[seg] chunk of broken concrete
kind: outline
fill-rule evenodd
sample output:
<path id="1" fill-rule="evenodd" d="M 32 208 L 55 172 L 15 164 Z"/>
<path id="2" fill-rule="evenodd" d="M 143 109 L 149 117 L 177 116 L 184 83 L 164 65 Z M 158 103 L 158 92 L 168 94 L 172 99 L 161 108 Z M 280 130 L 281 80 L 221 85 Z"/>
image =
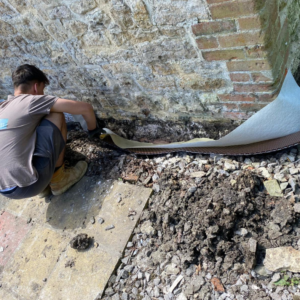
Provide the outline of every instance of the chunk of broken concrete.
<path id="1" fill-rule="evenodd" d="M 194 172 L 190 174 L 191 178 L 201 178 L 207 175 L 206 174 L 206 173 L 202 171 L 198 171 L 200 172 Z"/>
<path id="2" fill-rule="evenodd" d="M 143 233 L 152 236 L 150 235 L 155 235 L 156 231 L 151 225 L 152 223 L 149 221 L 144 222 L 141 226 L 141 232 Z"/>
<path id="3" fill-rule="evenodd" d="M 280 197 L 282 196 L 282 192 L 280 187 L 277 181 L 278 180 L 267 180 L 269 181 L 265 181 L 264 184 L 265 187 L 270 196 Z"/>
<path id="4" fill-rule="evenodd" d="M 267 269 L 276 272 L 284 270 L 297 273 L 300 272 L 300 251 L 296 250 L 292 247 L 280 247 L 276 248 L 268 249 L 266 251 L 266 257 L 264 261 L 264 264 Z"/>

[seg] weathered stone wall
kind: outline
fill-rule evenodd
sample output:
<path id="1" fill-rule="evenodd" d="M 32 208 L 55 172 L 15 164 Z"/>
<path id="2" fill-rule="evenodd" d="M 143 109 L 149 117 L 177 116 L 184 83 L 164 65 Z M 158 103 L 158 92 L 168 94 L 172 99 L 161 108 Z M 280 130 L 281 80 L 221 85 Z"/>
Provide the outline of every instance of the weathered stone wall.
<path id="1" fill-rule="evenodd" d="M 52 84 L 47 88 L 47 93 L 67 98 L 91 102 L 102 118 L 113 117 L 117 119 L 133 119 L 189 120 L 193 121 L 222 118 L 245 119 L 272 100 L 282 81 L 288 51 L 286 30 L 288 24 L 284 19 L 291 11 L 292 0 L 240 0 L 236 1 L 220 0 L 84 0 L 0 0 L 0 61 L 1 65 L 0 84 L 0 99 L 11 93 L 11 71 L 23 62 L 37 65 L 49 75 Z M 295 15 L 289 29 L 293 31 L 298 21 Z M 274 39 L 284 46 L 275 47 Z"/>

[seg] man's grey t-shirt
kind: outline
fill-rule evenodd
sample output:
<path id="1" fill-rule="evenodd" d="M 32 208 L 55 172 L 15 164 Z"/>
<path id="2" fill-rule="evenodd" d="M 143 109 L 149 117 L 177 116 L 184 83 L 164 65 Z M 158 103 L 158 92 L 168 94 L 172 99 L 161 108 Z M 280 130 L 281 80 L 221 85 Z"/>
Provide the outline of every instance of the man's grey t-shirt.
<path id="1" fill-rule="evenodd" d="M 59 97 L 44 95 L 31 95 L 23 94 L 16 96 L 8 96 L 8 99 L 0 104 L 0 190 L 2 190 L 16 186 L 21 187 L 26 187 L 36 182 L 38 178 L 37 172 L 32 165 L 32 158 L 35 150 L 36 134 L 36 129 L 43 117 L 49 114 L 51 108 Z"/>

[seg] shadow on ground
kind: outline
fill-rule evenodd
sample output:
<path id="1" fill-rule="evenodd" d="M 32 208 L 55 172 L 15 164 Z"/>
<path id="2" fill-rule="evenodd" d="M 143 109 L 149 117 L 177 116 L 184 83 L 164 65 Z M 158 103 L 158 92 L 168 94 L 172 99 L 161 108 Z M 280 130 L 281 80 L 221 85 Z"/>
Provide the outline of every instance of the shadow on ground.
<path id="1" fill-rule="evenodd" d="M 49 225 L 57 229 L 72 230 L 78 228 L 85 228 L 88 223 L 93 221 L 93 220 L 99 213 L 101 209 L 103 200 L 109 191 L 113 180 L 100 181 L 99 177 L 84 177 L 83 179 L 62 195 L 58 196 L 53 196 L 46 212 L 46 219 Z"/>

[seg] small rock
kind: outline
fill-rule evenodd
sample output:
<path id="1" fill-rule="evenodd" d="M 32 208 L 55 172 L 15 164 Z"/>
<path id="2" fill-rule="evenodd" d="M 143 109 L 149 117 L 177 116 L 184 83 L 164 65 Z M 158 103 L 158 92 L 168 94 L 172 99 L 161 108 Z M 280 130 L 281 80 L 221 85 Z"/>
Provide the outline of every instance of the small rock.
<path id="1" fill-rule="evenodd" d="M 299 172 L 297 168 L 290 168 L 289 171 L 291 175 L 299 174 L 297 173 Z"/>
<path id="2" fill-rule="evenodd" d="M 281 277 L 280 274 L 281 273 L 275 273 L 272 278 L 271 282 L 275 282 L 279 281 Z"/>
<path id="3" fill-rule="evenodd" d="M 250 238 L 248 243 L 249 247 L 249 251 L 253 253 L 256 253 L 257 245 L 257 241 L 255 239 L 251 238 Z"/>
<path id="4" fill-rule="evenodd" d="M 153 282 L 155 286 L 158 286 L 159 285 L 161 281 L 160 278 L 158 278 L 158 277 L 154 279 Z"/>
<path id="5" fill-rule="evenodd" d="M 296 182 L 293 178 L 290 178 L 288 182 L 292 188 L 293 192 L 295 192 L 297 183 Z"/>
<path id="6" fill-rule="evenodd" d="M 103 218 L 99 218 L 98 221 L 99 224 L 103 224 L 104 223 L 104 219 Z"/>
<path id="7" fill-rule="evenodd" d="M 156 285 L 153 290 L 153 296 L 157 298 L 158 298 L 160 294 L 160 293 L 159 289 Z"/>
<path id="8" fill-rule="evenodd" d="M 128 294 L 125 292 L 123 292 L 121 298 L 123 300 L 128 300 L 129 298 Z"/>
<path id="9" fill-rule="evenodd" d="M 153 189 L 157 194 L 160 190 L 160 186 L 157 184 L 153 184 L 152 190 Z"/>
<path id="10" fill-rule="evenodd" d="M 235 232 L 235 234 L 242 236 L 246 236 L 248 233 L 247 229 L 243 228 L 240 229 Z"/>
<path id="11" fill-rule="evenodd" d="M 212 285 L 213 283 L 214 289 L 215 291 L 222 292 L 222 293 L 225 292 L 224 286 L 222 284 L 220 280 L 221 279 L 219 279 L 215 277 L 211 279 Z"/>
<path id="12" fill-rule="evenodd" d="M 172 275 L 177 275 L 180 271 L 180 269 L 174 264 L 170 264 L 166 266 L 165 270 L 167 274 Z"/>
<path id="13" fill-rule="evenodd" d="M 151 221 L 148 221 L 144 222 L 141 226 L 141 232 L 148 235 L 155 235 L 156 231 L 151 225 L 152 224 Z"/>
<path id="14" fill-rule="evenodd" d="M 257 266 L 254 270 L 256 274 L 257 274 L 264 277 L 268 277 L 270 274 L 270 272 L 265 268 L 267 267 L 261 266 Z M 271 273 L 272 275 L 272 272 Z"/>
<path id="15" fill-rule="evenodd" d="M 268 180 L 270 181 L 265 181 L 264 184 L 265 187 L 270 196 L 281 197 L 282 195 L 281 189 L 277 181 L 278 180 Z"/>
<path id="16" fill-rule="evenodd" d="M 90 224 L 95 224 L 95 218 L 93 216 L 90 221 L 92 223 Z"/>
<path id="17" fill-rule="evenodd" d="M 47 278 L 45 278 L 44 277 L 43 282 L 46 282 L 47 280 Z"/>
<path id="18" fill-rule="evenodd" d="M 281 183 L 280 186 L 281 190 L 283 191 L 287 188 L 288 184 L 287 182 L 283 182 L 285 183 Z"/>
<path id="19" fill-rule="evenodd" d="M 27 224 L 29 224 L 32 220 L 33 219 L 29 217 L 27 220 Z"/>
<path id="20" fill-rule="evenodd" d="M 0 252 L 3 252 L 4 250 L 4 248 L 2 247 L 0 247 Z"/>
<path id="21" fill-rule="evenodd" d="M 177 300 L 187 300 L 187 298 L 184 293 L 181 293 L 177 298 Z"/>
<path id="22" fill-rule="evenodd" d="M 190 174 L 190 177 L 193 178 L 201 178 L 207 175 L 206 174 L 206 173 L 202 171 L 198 172 L 194 172 Z"/>
<path id="23" fill-rule="evenodd" d="M 112 296 L 112 300 L 120 300 L 120 297 L 118 293 L 117 293 Z"/>
<path id="24" fill-rule="evenodd" d="M 294 207 L 294 211 L 297 213 L 300 213 L 300 203 L 295 203 Z"/>
<path id="25" fill-rule="evenodd" d="M 105 228 L 106 232 L 107 231 L 115 228 L 115 226 L 113 225 L 111 225 Z"/>
<path id="26" fill-rule="evenodd" d="M 270 270 L 275 272 L 283 270 L 286 270 L 297 273 L 300 272 L 300 251 L 296 250 L 292 247 L 280 247 L 276 248 L 266 249 L 266 257 L 264 261 L 264 264 L 266 268 Z"/>

